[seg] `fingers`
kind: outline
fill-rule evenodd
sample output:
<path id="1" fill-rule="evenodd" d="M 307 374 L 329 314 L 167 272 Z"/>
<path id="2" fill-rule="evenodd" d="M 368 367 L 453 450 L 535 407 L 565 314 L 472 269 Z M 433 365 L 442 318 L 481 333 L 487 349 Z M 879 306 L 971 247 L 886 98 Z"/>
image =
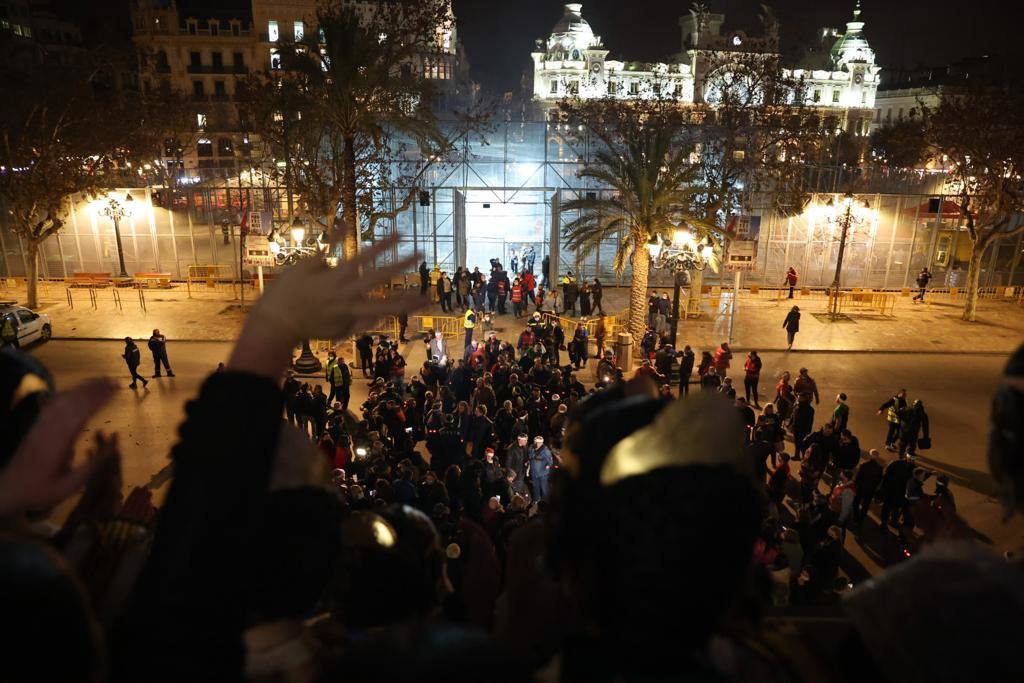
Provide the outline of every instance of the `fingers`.
<path id="1" fill-rule="evenodd" d="M 105 380 L 96 379 L 86 382 L 71 390 L 57 395 L 45 406 L 36 422 L 19 447 L 15 457 L 23 454 L 39 461 L 52 463 L 67 462 L 70 458 L 70 449 L 85 423 L 92 415 L 110 399 L 114 390 L 113 384 Z"/>
<path id="2" fill-rule="evenodd" d="M 356 258 L 350 261 L 339 264 L 339 267 L 343 265 L 350 265 L 350 267 L 360 266 L 375 262 L 376 258 L 390 249 L 400 240 L 396 232 L 375 243 L 367 249 L 360 252 Z"/>

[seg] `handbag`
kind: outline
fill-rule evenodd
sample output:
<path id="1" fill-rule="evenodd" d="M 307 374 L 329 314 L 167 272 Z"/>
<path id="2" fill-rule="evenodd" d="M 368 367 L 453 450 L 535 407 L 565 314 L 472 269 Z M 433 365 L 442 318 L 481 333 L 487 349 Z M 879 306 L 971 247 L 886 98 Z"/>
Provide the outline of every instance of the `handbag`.
<path id="1" fill-rule="evenodd" d="M 929 450 L 932 446 L 931 437 L 923 437 L 918 440 L 918 448 L 921 450 Z"/>

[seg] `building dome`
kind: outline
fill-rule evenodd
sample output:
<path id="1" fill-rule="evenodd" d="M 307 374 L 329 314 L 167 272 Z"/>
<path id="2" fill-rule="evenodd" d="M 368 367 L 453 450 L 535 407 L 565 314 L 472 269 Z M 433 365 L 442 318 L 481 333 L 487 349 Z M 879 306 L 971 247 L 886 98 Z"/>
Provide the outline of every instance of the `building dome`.
<path id="1" fill-rule="evenodd" d="M 854 12 L 853 21 L 846 23 L 846 32 L 838 38 L 831 51 L 833 63 L 838 67 L 842 67 L 850 63 L 859 63 L 874 64 L 874 53 L 863 34 L 864 22 L 860 20 L 861 8 L 858 0 Z"/>
<path id="2" fill-rule="evenodd" d="M 548 41 L 548 50 L 583 50 L 599 46 L 601 42 L 599 37 L 595 35 L 590 25 L 581 15 L 582 3 L 569 3 L 564 6 L 564 14 L 554 27 Z"/>

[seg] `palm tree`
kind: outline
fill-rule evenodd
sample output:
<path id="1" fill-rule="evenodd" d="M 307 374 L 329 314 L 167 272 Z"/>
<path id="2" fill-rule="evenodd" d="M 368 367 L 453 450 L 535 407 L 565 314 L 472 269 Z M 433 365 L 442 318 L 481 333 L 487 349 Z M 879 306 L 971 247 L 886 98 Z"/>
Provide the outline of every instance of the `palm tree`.
<path id="1" fill-rule="evenodd" d="M 692 215 L 690 210 L 698 190 L 693 184 L 695 170 L 690 163 L 688 150 L 678 143 L 679 128 L 660 117 L 638 118 L 614 135 L 605 130 L 600 136 L 606 147 L 594 153 L 579 175 L 611 190 L 566 202 L 562 210 L 579 212 L 577 217 L 564 226 L 563 231 L 567 246 L 585 255 L 607 240 L 616 240 L 617 245 L 613 267 L 620 275 L 628 262 L 631 267 L 631 282 L 628 330 L 638 341 L 646 331 L 646 302 L 650 263 L 649 242 L 670 236 L 683 224 L 692 225 L 698 238 L 711 234 L 711 226 Z"/>

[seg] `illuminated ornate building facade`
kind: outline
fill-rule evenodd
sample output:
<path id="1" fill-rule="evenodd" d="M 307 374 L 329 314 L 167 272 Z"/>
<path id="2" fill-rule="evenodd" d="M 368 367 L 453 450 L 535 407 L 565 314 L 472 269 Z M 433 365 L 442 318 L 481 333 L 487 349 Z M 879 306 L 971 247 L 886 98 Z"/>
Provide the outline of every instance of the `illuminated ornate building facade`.
<path id="1" fill-rule="evenodd" d="M 670 62 L 658 63 L 629 62 L 609 59 L 610 51 L 583 16 L 581 3 L 564 5 L 564 13 L 547 38 L 535 41 L 532 97 L 542 111 L 549 109 L 566 97 L 637 99 L 668 97 L 683 103 L 715 103 L 714 72 L 728 67 L 731 56 L 750 55 L 777 58 L 779 47 L 778 24 L 768 12 L 762 17 L 763 35 L 754 36 L 740 30 L 723 31 L 726 16 L 695 9 L 680 19 L 682 51 Z M 825 35 L 834 41 L 825 59 L 806 67 L 783 69 L 785 76 L 802 80 L 805 85 L 806 103 L 834 113 L 838 125 L 855 134 L 867 134 L 874 111 L 874 102 L 881 68 L 875 64 L 875 55 L 864 35 L 859 3 L 844 32 L 825 28 Z"/>

